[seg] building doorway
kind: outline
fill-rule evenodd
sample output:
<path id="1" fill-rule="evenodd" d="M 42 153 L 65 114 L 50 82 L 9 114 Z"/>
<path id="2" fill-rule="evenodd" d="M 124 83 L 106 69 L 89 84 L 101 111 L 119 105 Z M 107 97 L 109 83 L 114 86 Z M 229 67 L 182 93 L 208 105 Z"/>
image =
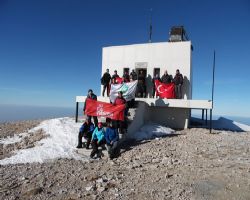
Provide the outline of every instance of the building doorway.
<path id="1" fill-rule="evenodd" d="M 141 72 L 142 70 L 142 74 L 144 75 L 145 78 L 147 74 L 147 69 L 145 68 L 136 68 L 136 70 L 135 70 L 138 76 L 139 76 L 139 75 Z"/>
<path id="2" fill-rule="evenodd" d="M 137 89 L 136 96 L 140 98 L 145 98 L 146 96 L 146 81 L 147 69 L 145 68 L 136 68 L 136 72 L 138 76 L 138 80 Z"/>

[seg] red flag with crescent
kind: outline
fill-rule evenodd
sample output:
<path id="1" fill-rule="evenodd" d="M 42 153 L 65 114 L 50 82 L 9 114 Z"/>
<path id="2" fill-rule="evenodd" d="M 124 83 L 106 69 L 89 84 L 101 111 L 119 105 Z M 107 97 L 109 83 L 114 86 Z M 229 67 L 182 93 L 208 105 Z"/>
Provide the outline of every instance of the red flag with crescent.
<path id="1" fill-rule="evenodd" d="M 167 84 L 163 83 L 158 80 L 155 80 L 155 85 L 156 95 L 160 97 L 161 98 L 165 98 L 170 99 L 175 98 L 175 87 L 174 83 L 171 83 Z"/>

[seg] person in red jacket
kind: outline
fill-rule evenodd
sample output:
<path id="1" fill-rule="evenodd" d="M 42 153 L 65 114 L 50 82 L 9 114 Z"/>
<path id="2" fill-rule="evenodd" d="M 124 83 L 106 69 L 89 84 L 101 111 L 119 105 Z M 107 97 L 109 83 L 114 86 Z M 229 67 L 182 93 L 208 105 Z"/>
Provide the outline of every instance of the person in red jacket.
<path id="1" fill-rule="evenodd" d="M 120 105 L 125 104 L 124 117 L 125 118 L 127 111 L 126 104 L 126 100 L 124 99 L 122 91 L 120 91 L 118 92 L 118 96 L 115 100 L 113 104 L 114 105 Z M 116 123 L 116 128 L 119 128 L 119 132 L 122 134 L 124 133 L 125 123 L 123 121 L 117 120 Z"/>
<path id="2" fill-rule="evenodd" d="M 124 99 L 122 91 L 120 91 L 119 90 L 118 95 L 113 104 L 114 105 L 119 105 L 126 104 L 126 100 Z"/>
<path id="3" fill-rule="evenodd" d="M 88 92 L 87 98 L 94 100 L 98 101 L 97 100 L 97 96 L 94 94 L 92 89 L 89 89 Z M 96 116 L 93 116 L 95 127 L 96 126 L 98 125 L 98 120 Z M 86 105 L 86 101 L 85 101 L 83 111 L 85 115 Z M 90 122 L 92 117 L 92 116 L 88 115 L 87 114 L 87 118 L 89 119 Z"/>
<path id="4" fill-rule="evenodd" d="M 113 84 L 117 84 L 117 82 L 118 84 L 117 79 L 120 78 L 118 74 L 117 75 L 117 70 L 114 70 L 114 73 L 111 78 L 111 83 Z"/>

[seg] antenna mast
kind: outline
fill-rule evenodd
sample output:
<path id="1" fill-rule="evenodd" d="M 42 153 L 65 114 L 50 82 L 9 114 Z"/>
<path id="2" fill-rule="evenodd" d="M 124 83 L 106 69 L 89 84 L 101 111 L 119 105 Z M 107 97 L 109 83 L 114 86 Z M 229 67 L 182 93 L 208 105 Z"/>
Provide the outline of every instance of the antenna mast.
<path id="1" fill-rule="evenodd" d="M 149 43 L 153 42 L 152 41 L 152 7 L 150 10 L 150 21 L 149 34 Z"/>

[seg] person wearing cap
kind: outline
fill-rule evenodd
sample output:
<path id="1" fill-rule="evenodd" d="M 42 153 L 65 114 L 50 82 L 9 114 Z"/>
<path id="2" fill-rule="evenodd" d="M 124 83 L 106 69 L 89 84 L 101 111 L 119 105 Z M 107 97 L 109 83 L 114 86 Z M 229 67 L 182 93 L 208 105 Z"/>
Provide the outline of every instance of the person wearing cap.
<path id="1" fill-rule="evenodd" d="M 110 159 L 112 159 L 117 155 L 118 151 L 118 146 L 119 136 L 117 128 L 115 128 L 115 126 L 114 121 L 113 123 L 109 123 L 108 127 L 106 129 L 105 138 L 108 152 Z"/>
<path id="2" fill-rule="evenodd" d="M 105 91 L 107 88 L 107 96 L 109 96 L 110 88 L 111 75 L 109 73 L 109 69 L 107 69 L 105 73 L 103 75 L 101 79 L 101 83 L 103 86 L 102 96 L 104 97 Z"/>
<path id="3" fill-rule="evenodd" d="M 93 100 L 97 100 L 97 96 L 94 94 L 92 89 L 90 89 L 89 88 L 88 93 L 86 100 L 88 98 Z M 98 122 L 98 120 L 96 116 L 93 116 L 94 122 L 95 126 L 97 126 Z M 90 122 L 92 117 L 92 116 L 88 115 L 87 114 L 87 118 Z M 85 115 L 86 106 L 86 102 L 85 100 L 84 108 L 83 109 Z"/>
<path id="4" fill-rule="evenodd" d="M 103 126 L 101 122 L 99 122 L 97 127 L 95 129 L 92 135 L 91 141 L 92 149 L 92 153 L 91 151 L 90 157 L 93 158 L 97 153 L 97 157 L 100 157 L 98 149 L 98 147 L 103 145 L 104 143 L 105 145 L 105 132 Z"/>
<path id="5" fill-rule="evenodd" d="M 114 105 L 120 105 L 125 104 L 124 117 L 124 119 L 127 115 L 128 110 L 127 109 L 126 100 L 124 99 L 122 91 L 120 91 L 119 90 L 118 95 L 115 100 L 113 104 Z M 118 128 L 119 126 L 120 133 L 123 133 L 124 128 L 125 124 L 123 121 L 117 120 L 116 123 L 116 128 Z"/>
<path id="6" fill-rule="evenodd" d="M 114 74 L 112 75 L 111 82 L 113 84 L 117 84 L 117 80 L 115 79 L 119 78 L 119 75 L 117 74 L 117 70 L 114 70 Z"/>
<path id="7" fill-rule="evenodd" d="M 176 99 L 182 99 L 182 89 L 183 81 L 183 77 L 178 68 L 176 71 L 176 74 L 173 81 L 175 85 L 175 91 Z"/>
<path id="8" fill-rule="evenodd" d="M 89 149 L 89 147 L 94 129 L 95 128 L 93 123 L 88 119 L 87 118 L 80 128 L 78 136 L 78 144 L 76 148 L 81 148 L 83 147 L 82 138 L 83 137 L 87 140 L 86 145 L 86 149 Z"/>

